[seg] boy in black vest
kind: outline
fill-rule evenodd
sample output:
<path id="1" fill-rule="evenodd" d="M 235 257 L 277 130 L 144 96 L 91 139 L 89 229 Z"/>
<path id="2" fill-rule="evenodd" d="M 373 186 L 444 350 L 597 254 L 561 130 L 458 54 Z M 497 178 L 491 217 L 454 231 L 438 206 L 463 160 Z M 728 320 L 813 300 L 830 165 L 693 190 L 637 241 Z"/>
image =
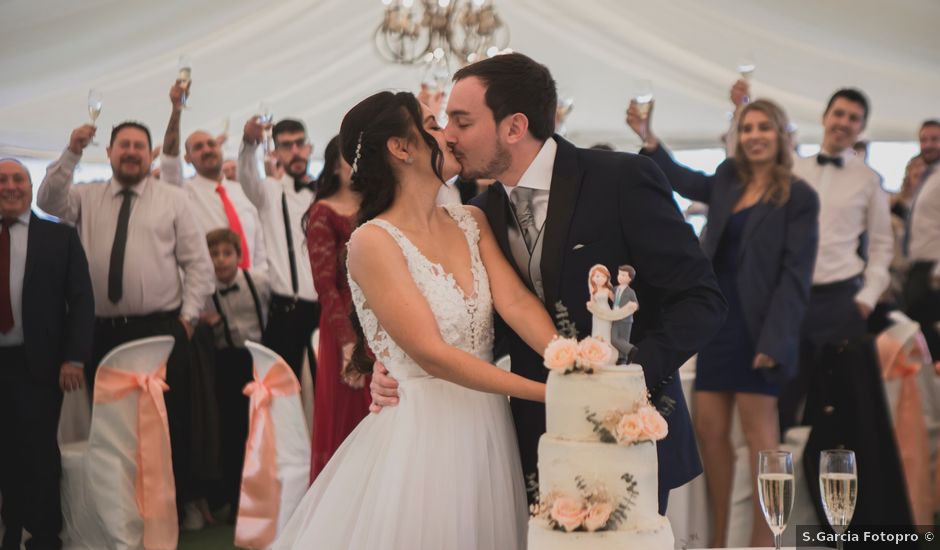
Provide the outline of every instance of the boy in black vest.
<path id="1" fill-rule="evenodd" d="M 224 227 L 207 233 L 207 241 L 217 280 L 215 293 L 211 297 L 201 320 L 212 328 L 215 348 L 215 376 L 220 428 L 220 458 L 222 473 L 222 504 L 229 503 L 233 519 L 237 510 L 249 417 L 249 399 L 242 393 L 244 386 L 253 379 L 253 363 L 251 355 L 244 345 L 246 340 L 261 342 L 267 314 L 266 307 L 270 298 L 270 285 L 264 272 L 242 270 L 237 267 L 241 259 L 240 238 L 236 233 Z"/>

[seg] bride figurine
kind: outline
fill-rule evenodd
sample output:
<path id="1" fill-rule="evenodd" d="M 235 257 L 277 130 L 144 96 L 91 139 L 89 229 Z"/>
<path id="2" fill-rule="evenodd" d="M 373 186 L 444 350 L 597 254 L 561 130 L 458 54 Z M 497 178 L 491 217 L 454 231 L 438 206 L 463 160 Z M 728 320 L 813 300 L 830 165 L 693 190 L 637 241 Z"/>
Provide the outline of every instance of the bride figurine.
<path id="1" fill-rule="evenodd" d="M 590 299 L 587 303 L 587 309 L 593 315 L 592 326 L 592 336 L 611 344 L 611 334 L 612 322 L 619 321 L 627 318 L 637 310 L 638 304 L 634 301 L 629 302 L 622 307 L 614 308 L 610 305 L 614 298 L 614 292 L 610 280 L 610 272 L 604 265 L 598 264 L 592 267 L 589 272 L 589 287 Z"/>

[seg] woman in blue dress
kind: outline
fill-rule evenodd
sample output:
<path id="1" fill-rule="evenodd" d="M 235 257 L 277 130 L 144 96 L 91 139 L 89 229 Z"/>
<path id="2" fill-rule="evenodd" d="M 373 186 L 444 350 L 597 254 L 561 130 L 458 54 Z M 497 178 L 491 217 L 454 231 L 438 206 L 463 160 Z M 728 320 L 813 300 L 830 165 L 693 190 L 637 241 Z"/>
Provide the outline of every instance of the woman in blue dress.
<path id="1" fill-rule="evenodd" d="M 797 372 L 800 328 L 807 305 L 818 241 L 819 200 L 813 188 L 791 175 L 792 160 L 785 113 L 774 102 L 758 100 L 745 106 L 737 119 L 737 140 L 734 155 L 723 162 L 712 176 L 697 172 L 675 162 L 650 129 L 650 113 L 644 117 L 634 102 L 628 110 L 627 123 L 643 141 L 641 153 L 650 157 L 665 173 L 675 191 L 686 198 L 709 204 L 709 215 L 702 242 L 729 305 L 728 317 L 715 339 L 698 354 L 694 399 L 695 427 L 699 440 L 714 523 L 709 547 L 725 547 L 735 456 L 731 441 L 732 411 L 737 406 L 750 457 L 754 508 L 750 546 L 770 546 L 773 540 L 758 504 L 756 484 L 759 450 L 777 449 L 779 442 L 777 398 L 781 384 Z"/>

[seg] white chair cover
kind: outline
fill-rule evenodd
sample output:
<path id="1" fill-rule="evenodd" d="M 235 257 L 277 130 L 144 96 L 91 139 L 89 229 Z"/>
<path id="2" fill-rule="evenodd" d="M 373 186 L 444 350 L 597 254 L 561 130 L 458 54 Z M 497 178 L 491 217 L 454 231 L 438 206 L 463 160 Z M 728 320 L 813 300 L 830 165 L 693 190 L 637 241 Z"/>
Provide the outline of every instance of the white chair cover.
<path id="1" fill-rule="evenodd" d="M 138 439 L 137 426 L 139 393 L 133 392 L 116 402 L 96 404 L 93 408 L 89 441 L 64 445 L 61 450 L 63 471 L 62 484 L 62 504 L 64 520 L 63 541 L 65 550 L 143 550 L 143 522 L 137 506 L 135 489 Z M 159 336 L 130 342 L 113 349 L 102 361 L 102 365 L 133 372 L 146 373 L 155 371 L 167 361 L 175 341 L 171 336 Z"/>
<path id="2" fill-rule="evenodd" d="M 271 414 L 275 431 L 278 478 L 281 483 L 281 496 L 279 506 L 278 533 L 280 533 L 287 521 L 293 513 L 309 486 L 311 448 L 311 442 L 307 429 L 300 395 L 272 397 Z M 283 361 L 277 354 L 262 345 L 252 342 L 246 342 L 245 346 L 250 352 L 259 377 L 263 379 L 272 365 L 279 361 Z"/>

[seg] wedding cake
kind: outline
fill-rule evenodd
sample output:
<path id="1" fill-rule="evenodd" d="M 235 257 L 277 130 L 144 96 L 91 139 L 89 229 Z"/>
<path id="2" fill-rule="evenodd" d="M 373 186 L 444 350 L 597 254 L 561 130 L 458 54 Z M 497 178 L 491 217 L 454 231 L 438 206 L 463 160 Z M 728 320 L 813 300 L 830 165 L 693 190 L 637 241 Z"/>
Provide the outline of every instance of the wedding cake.
<path id="1" fill-rule="evenodd" d="M 557 338 L 545 349 L 545 365 L 550 369 L 546 397 L 547 431 L 540 439 L 538 450 L 538 501 L 533 505 L 528 534 L 528 550 L 617 549 L 673 549 L 675 540 L 668 519 L 658 514 L 657 441 L 665 437 L 668 427 L 663 416 L 650 405 L 642 369 L 638 365 L 616 366 L 617 352 L 602 338 L 589 337 L 579 342 L 573 338 Z"/>

